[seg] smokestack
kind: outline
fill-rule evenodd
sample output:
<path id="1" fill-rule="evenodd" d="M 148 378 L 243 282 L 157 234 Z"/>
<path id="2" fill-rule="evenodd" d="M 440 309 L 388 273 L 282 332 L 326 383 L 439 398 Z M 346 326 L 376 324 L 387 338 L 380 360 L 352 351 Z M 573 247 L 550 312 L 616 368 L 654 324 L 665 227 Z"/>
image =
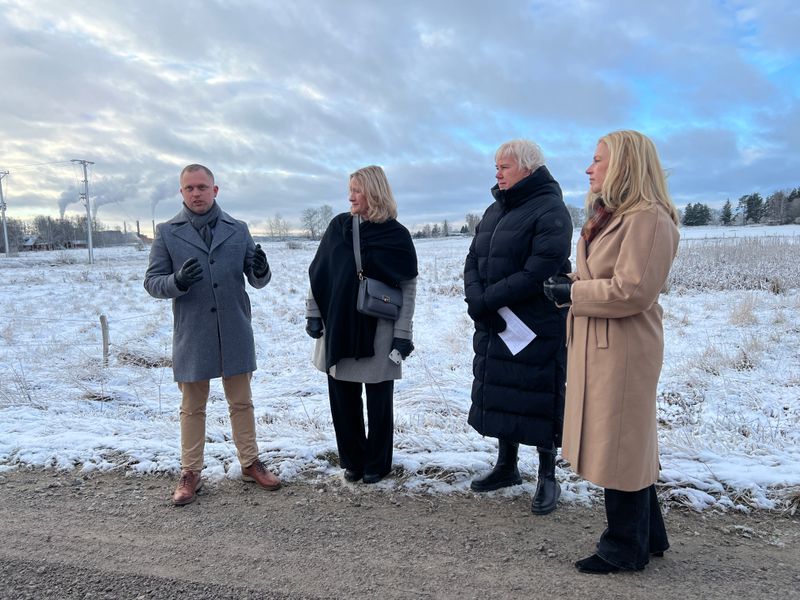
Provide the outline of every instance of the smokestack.
<path id="1" fill-rule="evenodd" d="M 138 218 L 136 221 L 136 226 L 137 236 L 140 236 L 140 224 Z"/>

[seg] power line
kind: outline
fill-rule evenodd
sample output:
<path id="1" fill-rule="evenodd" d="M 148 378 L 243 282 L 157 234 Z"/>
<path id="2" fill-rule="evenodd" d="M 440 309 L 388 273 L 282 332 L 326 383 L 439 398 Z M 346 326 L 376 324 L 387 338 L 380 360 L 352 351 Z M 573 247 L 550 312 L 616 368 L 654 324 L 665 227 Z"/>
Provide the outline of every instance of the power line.
<path id="1" fill-rule="evenodd" d="M 6 167 L 12 170 L 16 170 L 37 167 L 42 166 L 46 166 L 64 164 L 68 164 L 72 161 L 55 161 L 51 162 L 36 163 L 24 165 L 19 165 L 11 167 Z"/>

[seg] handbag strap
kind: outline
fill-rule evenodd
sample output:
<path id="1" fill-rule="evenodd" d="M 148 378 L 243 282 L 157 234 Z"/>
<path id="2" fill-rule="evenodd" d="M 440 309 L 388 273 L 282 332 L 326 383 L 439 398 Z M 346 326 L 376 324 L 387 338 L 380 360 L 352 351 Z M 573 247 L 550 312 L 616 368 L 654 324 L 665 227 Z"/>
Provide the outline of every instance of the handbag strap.
<path id="1" fill-rule="evenodd" d="M 360 240 L 359 221 L 359 215 L 353 215 L 353 248 L 357 272 L 359 280 L 363 279 L 363 272 L 361 258 Z"/>

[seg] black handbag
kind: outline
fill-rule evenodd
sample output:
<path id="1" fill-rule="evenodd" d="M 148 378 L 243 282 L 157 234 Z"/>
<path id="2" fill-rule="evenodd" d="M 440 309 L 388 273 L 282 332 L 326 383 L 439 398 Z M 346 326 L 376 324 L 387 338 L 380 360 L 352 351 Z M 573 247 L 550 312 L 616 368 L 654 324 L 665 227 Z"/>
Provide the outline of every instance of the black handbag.
<path id="1" fill-rule="evenodd" d="M 365 276 L 362 269 L 360 246 L 359 225 L 359 216 L 353 215 L 353 246 L 359 285 L 357 300 L 357 311 L 368 316 L 392 320 L 397 320 L 403 300 L 401 289 L 391 286 L 376 279 Z"/>

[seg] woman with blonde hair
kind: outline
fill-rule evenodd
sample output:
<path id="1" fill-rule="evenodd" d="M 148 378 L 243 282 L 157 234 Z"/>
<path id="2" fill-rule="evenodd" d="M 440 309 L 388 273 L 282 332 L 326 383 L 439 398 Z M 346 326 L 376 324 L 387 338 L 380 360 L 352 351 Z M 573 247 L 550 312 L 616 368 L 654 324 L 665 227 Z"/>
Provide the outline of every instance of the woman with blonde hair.
<path id="1" fill-rule="evenodd" d="M 385 173 L 380 166 L 369 166 L 352 173 L 349 183 L 350 211 L 336 216 L 327 227 L 309 269 L 310 291 L 306 306 L 307 334 L 317 340 L 313 360 L 315 366 L 327 374 L 329 396 L 340 461 L 346 481 L 352 482 L 377 483 L 391 471 L 393 448 L 393 381 L 402 377 L 402 361 L 413 351 L 412 326 L 416 288 L 417 258 L 409 231 L 396 220 L 397 207 Z M 354 228 L 363 273 L 366 277 L 379 280 L 402 291 L 402 305 L 397 320 L 368 316 L 356 310 L 359 285 L 354 247 Z M 362 384 L 366 390 L 368 435 L 365 431 L 362 396 Z"/>
<path id="2" fill-rule="evenodd" d="M 544 286 L 545 293 L 558 305 L 570 305 L 567 326 L 567 387 L 562 455 L 579 475 L 604 489 L 607 526 L 597 545 L 596 553 L 574 564 L 580 572 L 602 574 L 623 570 L 642 570 L 652 555 L 662 556 L 669 544 L 654 485 L 659 475 L 658 441 L 656 427 L 656 392 L 663 359 L 662 309 L 658 302 L 679 245 L 678 214 L 668 194 L 665 175 L 652 140 L 637 131 L 616 131 L 600 138 L 591 164 L 587 169 L 590 189 L 587 198 L 587 219 L 578 242 L 576 272 L 548 279 Z"/>

